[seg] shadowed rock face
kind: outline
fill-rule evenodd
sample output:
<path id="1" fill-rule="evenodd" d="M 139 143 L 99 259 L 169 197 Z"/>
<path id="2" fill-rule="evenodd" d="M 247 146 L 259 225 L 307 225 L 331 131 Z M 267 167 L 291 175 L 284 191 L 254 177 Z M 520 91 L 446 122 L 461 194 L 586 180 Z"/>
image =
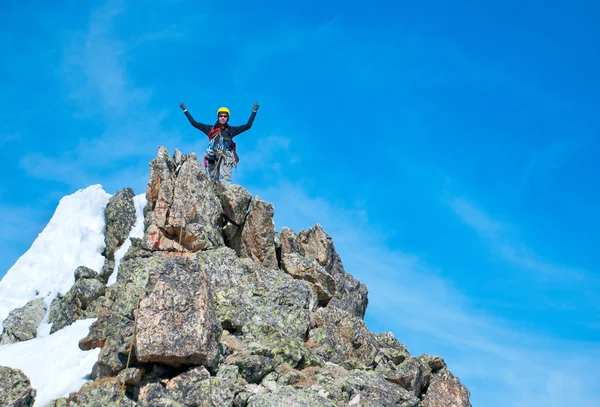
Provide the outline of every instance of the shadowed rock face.
<path id="1" fill-rule="evenodd" d="M 37 392 L 31 386 L 30 381 L 21 370 L 0 366 L 0 406 L 25 407 L 33 406 Z"/>
<path id="2" fill-rule="evenodd" d="M 97 320 L 79 344 L 81 349 L 102 348 L 91 376 L 96 380 L 65 399 L 55 400 L 53 407 L 70 405 L 85 406 L 190 406 L 271 407 L 336 406 L 469 407 L 469 392 L 448 370 L 442 357 L 425 355 L 415 357 L 389 332 L 375 334 L 369 331 L 363 320 L 368 301 L 368 289 L 344 269 L 331 237 L 318 225 L 297 233 L 287 227 L 275 233 L 273 206 L 236 185 L 225 188 L 206 179 L 204 170 L 193 154 L 186 156 L 177 151 L 172 158 L 163 147 L 150 165 L 151 175 L 146 194 L 148 198 L 144 239 L 135 239 L 120 264 L 116 283 L 97 299 Z M 81 270 L 77 281 L 103 280 L 92 272 Z"/>
<path id="3" fill-rule="evenodd" d="M 106 248 L 104 252 L 106 258 L 110 260 L 114 260 L 114 254 L 123 243 L 129 234 L 136 220 L 136 213 L 133 200 L 134 196 L 134 191 L 130 188 L 124 188 L 113 195 L 110 199 L 106 207 L 105 212 L 106 223 L 105 240 Z"/>

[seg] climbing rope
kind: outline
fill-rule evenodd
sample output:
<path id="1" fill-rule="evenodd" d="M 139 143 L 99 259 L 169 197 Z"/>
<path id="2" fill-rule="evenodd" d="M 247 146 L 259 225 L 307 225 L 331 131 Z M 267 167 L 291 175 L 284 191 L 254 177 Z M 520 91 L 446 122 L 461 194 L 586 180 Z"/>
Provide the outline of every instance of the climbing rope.
<path id="1" fill-rule="evenodd" d="M 139 314 L 139 309 L 142 298 L 141 295 L 138 299 L 136 308 L 136 312 L 134 314 L 134 326 L 133 335 L 129 348 L 128 357 L 126 365 L 125 370 L 127 370 L 129 366 L 133 347 L 134 341 L 135 343 L 135 338 L 137 327 L 137 317 Z M 124 379 L 122 385 L 121 389 L 124 390 L 125 386 L 125 381 Z"/>

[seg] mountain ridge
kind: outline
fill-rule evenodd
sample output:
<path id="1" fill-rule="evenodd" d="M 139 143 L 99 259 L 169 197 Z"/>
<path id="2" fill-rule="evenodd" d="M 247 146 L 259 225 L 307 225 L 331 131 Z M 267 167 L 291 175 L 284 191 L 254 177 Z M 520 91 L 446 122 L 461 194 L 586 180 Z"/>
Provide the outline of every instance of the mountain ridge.
<path id="1" fill-rule="evenodd" d="M 451 374 L 442 358 L 425 355 L 415 357 L 390 333 L 373 334 L 363 321 L 368 302 L 368 288 L 345 271 L 332 239 L 319 224 L 297 233 L 287 227 L 276 233 L 273 221 L 274 207 L 236 184 L 226 188 L 209 180 L 194 153 L 186 155 L 176 149 L 172 157 L 162 146 L 151 163 L 144 213 L 143 236 L 131 237 L 130 232 L 136 222 L 133 190 L 123 189 L 108 200 L 105 211 L 106 225 L 103 267 L 76 269 L 74 286 L 51 302 L 48 318 L 54 329 L 70 325 L 79 319 L 97 318 L 78 345 L 84 351 L 100 348 L 88 383 L 75 393 L 48 403 L 52 406 L 133 405 L 150 406 L 169 405 L 178 406 L 349 406 L 470 406 L 468 390 Z M 115 254 L 126 241 L 129 245 L 119 262 Z M 116 276 L 114 284 L 105 284 Z"/>

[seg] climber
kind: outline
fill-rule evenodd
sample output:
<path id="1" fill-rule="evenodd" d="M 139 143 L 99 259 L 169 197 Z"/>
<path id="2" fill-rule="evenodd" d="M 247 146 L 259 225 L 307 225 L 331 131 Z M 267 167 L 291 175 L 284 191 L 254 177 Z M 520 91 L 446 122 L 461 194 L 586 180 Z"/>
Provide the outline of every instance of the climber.
<path id="1" fill-rule="evenodd" d="M 233 138 L 234 137 L 251 128 L 259 106 L 255 101 L 250 118 L 246 124 L 239 126 L 230 126 L 228 123 L 230 112 L 228 108 L 224 107 L 219 108 L 217 112 L 218 121 L 213 126 L 197 122 L 188 111 L 186 105 L 182 102 L 180 106 L 193 127 L 197 128 L 208 136 L 209 140 L 209 146 L 204 157 L 204 163 L 208 170 L 209 176 L 213 179 L 220 182 L 225 186 L 231 185 L 231 173 L 234 166 L 236 166 L 239 160 Z"/>

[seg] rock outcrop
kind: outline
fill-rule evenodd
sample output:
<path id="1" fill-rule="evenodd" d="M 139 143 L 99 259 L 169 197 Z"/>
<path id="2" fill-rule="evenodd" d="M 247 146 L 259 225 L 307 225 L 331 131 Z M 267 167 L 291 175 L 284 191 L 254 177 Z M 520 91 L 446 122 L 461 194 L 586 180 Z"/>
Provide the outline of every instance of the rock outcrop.
<path id="1" fill-rule="evenodd" d="M 288 228 L 275 232 L 273 205 L 253 196 L 238 184 L 225 187 L 210 180 L 194 154 L 185 155 L 176 150 L 172 158 L 162 146 L 150 164 L 143 239 L 130 239 L 132 243 L 120 263 L 116 283 L 105 287 L 106 277 L 114 266 L 114 253 L 132 219 L 129 211 L 132 194 L 125 190 L 110 203 L 123 215 L 107 215 L 116 226 L 107 226 L 106 264 L 100 272 L 83 268 L 76 270 L 76 282 L 69 292 L 52 304 L 50 318 L 57 330 L 86 315 L 98 317 L 79 344 L 81 350 L 101 349 L 91 375 L 91 381 L 69 397 L 53 401 L 51 406 L 163 406 L 276 407 L 399 406 L 403 407 L 470 406 L 468 390 L 450 373 L 442 357 L 425 355 L 415 357 L 390 333 L 371 333 L 363 320 L 368 302 L 368 289 L 345 270 L 331 238 L 319 224 L 297 233 Z"/>
<path id="2" fill-rule="evenodd" d="M 59 295 L 51 302 L 49 317 L 49 322 L 52 323 L 51 334 L 67 326 L 80 319 L 96 317 L 100 303 L 98 300 L 104 294 L 106 290 L 105 282 L 101 279 L 97 272 L 84 266 L 80 266 L 75 271 L 75 283 L 65 295 Z"/>
<path id="3" fill-rule="evenodd" d="M 37 329 L 44 317 L 46 312 L 46 308 L 42 299 L 37 299 L 29 302 L 24 306 L 11 311 L 3 323 L 3 331 L 0 337 L 0 345 L 9 344 L 34 339 L 37 335 Z"/>
<path id="4" fill-rule="evenodd" d="M 31 386 L 30 381 L 21 370 L 0 366 L 0 406 L 23 407 L 32 407 L 35 401 L 36 391 Z"/>
<path id="5" fill-rule="evenodd" d="M 105 214 L 106 221 L 105 240 L 106 248 L 104 252 L 105 256 L 108 260 L 114 260 L 114 254 L 120 247 L 128 236 L 136 220 L 136 215 L 134 203 L 134 191 L 130 188 L 124 188 L 113 195 L 110 199 L 106 207 Z"/>

